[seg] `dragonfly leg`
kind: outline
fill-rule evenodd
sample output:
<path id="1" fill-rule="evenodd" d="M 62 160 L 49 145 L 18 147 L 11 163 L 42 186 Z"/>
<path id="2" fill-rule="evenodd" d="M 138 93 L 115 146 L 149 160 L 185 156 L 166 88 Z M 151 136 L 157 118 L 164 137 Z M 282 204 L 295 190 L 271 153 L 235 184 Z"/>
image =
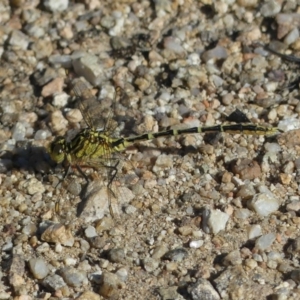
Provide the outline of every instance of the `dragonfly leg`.
<path id="1" fill-rule="evenodd" d="M 109 181 L 108 185 L 111 185 L 116 176 L 118 171 L 117 166 L 118 166 L 120 162 L 118 159 L 116 163 L 114 166 L 110 166 L 111 170 L 111 175 L 112 175 L 110 180 Z"/>
<path id="2" fill-rule="evenodd" d="M 81 168 L 77 163 L 76 165 L 75 165 L 80 174 L 83 176 L 87 183 L 89 183 L 89 179 L 88 178 Z"/>

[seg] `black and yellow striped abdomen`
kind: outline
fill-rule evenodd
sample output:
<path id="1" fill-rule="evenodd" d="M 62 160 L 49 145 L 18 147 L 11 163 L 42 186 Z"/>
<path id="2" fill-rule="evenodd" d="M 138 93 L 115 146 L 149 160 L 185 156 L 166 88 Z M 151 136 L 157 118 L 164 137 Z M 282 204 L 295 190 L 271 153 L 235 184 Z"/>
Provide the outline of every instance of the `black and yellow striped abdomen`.
<path id="1" fill-rule="evenodd" d="M 132 144 L 136 142 L 142 141 L 149 140 L 160 137 L 175 136 L 186 134 L 192 134 L 210 132 L 216 132 L 239 133 L 249 135 L 272 135 L 277 133 L 277 128 L 273 127 L 268 127 L 252 124 L 228 124 L 224 125 L 220 125 L 199 127 L 195 127 L 183 129 L 172 129 L 164 131 L 153 133 L 148 133 L 137 136 L 112 140 L 110 141 L 112 142 L 111 146 L 114 151 L 122 151 Z"/>

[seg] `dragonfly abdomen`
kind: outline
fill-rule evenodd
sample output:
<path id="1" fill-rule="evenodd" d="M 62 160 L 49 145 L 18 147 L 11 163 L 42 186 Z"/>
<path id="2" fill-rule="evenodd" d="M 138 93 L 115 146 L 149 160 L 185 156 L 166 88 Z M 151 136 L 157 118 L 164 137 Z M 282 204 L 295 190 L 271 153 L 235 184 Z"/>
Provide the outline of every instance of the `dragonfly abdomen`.
<path id="1" fill-rule="evenodd" d="M 164 131 L 153 133 L 148 133 L 137 136 L 126 138 L 122 138 L 114 140 L 110 140 L 111 142 L 110 146 L 114 151 L 112 152 L 119 152 L 125 150 L 129 146 L 137 142 L 150 140 L 161 137 L 176 136 L 184 134 L 202 133 L 209 132 L 218 132 L 237 133 L 241 133 L 249 135 L 271 135 L 277 133 L 277 128 L 271 127 L 267 127 L 254 124 L 227 124 L 223 125 L 219 124 L 221 125 L 199 127 L 195 127 L 183 129 L 172 129 Z"/>

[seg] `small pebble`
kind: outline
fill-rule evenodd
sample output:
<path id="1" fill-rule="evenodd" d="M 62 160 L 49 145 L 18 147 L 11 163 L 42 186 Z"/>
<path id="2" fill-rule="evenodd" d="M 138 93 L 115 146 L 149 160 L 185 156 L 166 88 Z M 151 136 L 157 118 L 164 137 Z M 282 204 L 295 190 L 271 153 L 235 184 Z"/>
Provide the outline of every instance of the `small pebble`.
<path id="1" fill-rule="evenodd" d="M 217 300 L 221 299 L 218 292 L 216 291 L 214 287 L 208 280 L 204 279 L 198 279 L 196 282 L 191 285 L 188 286 L 188 293 L 191 295 L 192 299 L 204 299 Z"/>
<path id="2" fill-rule="evenodd" d="M 262 230 L 260 225 L 257 224 L 249 226 L 248 231 L 248 238 L 251 239 L 255 238 L 261 235 L 262 234 Z"/>
<path id="3" fill-rule="evenodd" d="M 125 268 L 121 268 L 117 270 L 115 274 L 118 276 L 121 281 L 126 282 L 128 278 L 128 276 L 129 274 L 127 269 Z"/>
<path id="4" fill-rule="evenodd" d="M 193 230 L 191 226 L 182 226 L 178 228 L 178 232 L 183 236 L 186 236 L 191 235 L 191 234 Z"/>
<path id="5" fill-rule="evenodd" d="M 64 79 L 59 77 L 54 79 L 53 80 L 45 85 L 42 90 L 41 93 L 43 97 L 47 97 L 51 96 L 56 93 L 62 93 L 64 81 Z M 63 106 L 62 104 L 61 107 L 66 105 L 66 102 Z"/>
<path id="6" fill-rule="evenodd" d="M 246 266 L 251 269 L 255 269 L 258 265 L 258 263 L 253 259 L 246 259 L 245 262 L 245 266 Z"/>
<path id="7" fill-rule="evenodd" d="M 286 210 L 289 211 L 300 211 L 300 201 L 298 200 L 294 200 L 296 201 L 292 201 L 286 205 Z"/>
<path id="8" fill-rule="evenodd" d="M 165 265 L 167 266 L 165 266 L 167 271 L 169 272 L 173 272 L 177 270 L 178 269 L 178 265 L 177 262 L 170 262 Z"/>
<path id="9" fill-rule="evenodd" d="M 35 141 L 36 140 L 44 140 L 48 138 L 51 134 L 48 130 L 37 130 L 34 136 Z"/>
<path id="10" fill-rule="evenodd" d="M 286 36 L 284 39 L 284 43 L 287 45 L 289 45 L 297 41 L 298 38 L 299 40 L 299 32 L 298 28 L 293 28 Z"/>
<path id="11" fill-rule="evenodd" d="M 64 260 L 64 261 L 67 266 L 73 266 L 77 264 L 78 262 L 78 260 L 70 257 L 69 257 Z"/>
<path id="12" fill-rule="evenodd" d="M 85 231 L 85 236 L 88 238 L 92 238 L 98 235 L 96 231 L 95 227 L 91 226 L 89 226 L 85 229 L 84 233 Z"/>
<path id="13" fill-rule="evenodd" d="M 124 287 L 125 287 L 116 274 L 110 273 L 106 271 L 102 274 L 101 278 L 99 291 L 98 291 L 100 295 L 107 298 L 111 297 L 115 297 L 121 292 L 120 290 Z"/>
<path id="14" fill-rule="evenodd" d="M 278 13 L 280 12 L 281 8 L 281 4 L 278 2 L 274 0 L 271 0 L 266 2 L 261 6 L 260 11 L 260 13 L 265 17 L 270 17 L 274 16 Z"/>
<path id="15" fill-rule="evenodd" d="M 195 249 L 199 248 L 203 246 L 204 242 L 203 240 L 194 240 L 189 242 L 189 247 L 191 248 L 195 248 Z"/>
<path id="16" fill-rule="evenodd" d="M 174 38 L 175 37 L 166 37 L 164 40 L 164 45 L 165 49 L 167 49 L 173 51 L 175 53 L 180 54 L 180 55 L 185 53 L 185 51 L 183 47 L 181 45 L 179 40 Z"/>
<path id="17" fill-rule="evenodd" d="M 100 64 L 99 65 L 98 59 L 95 55 L 86 53 L 79 58 L 75 60 L 73 60 L 73 67 L 75 71 L 78 76 L 82 76 L 88 80 L 93 86 L 96 86 L 100 84 L 104 76 L 103 69 Z"/>
<path id="18" fill-rule="evenodd" d="M 31 272 L 36 279 L 41 279 L 45 278 L 48 274 L 49 273 L 49 269 L 47 266 L 47 265 L 43 259 L 39 258 L 33 258 L 29 260 L 29 267 Z"/>
<path id="19" fill-rule="evenodd" d="M 18 30 L 13 30 L 10 37 L 9 42 L 10 45 L 14 47 L 16 47 L 20 49 L 25 50 L 27 49 L 30 42 L 30 41 L 29 37 L 22 32 Z"/>
<path id="20" fill-rule="evenodd" d="M 235 162 L 237 163 L 233 165 L 232 168 L 233 173 L 240 175 L 240 176 L 242 180 L 246 180 L 247 179 L 252 180 L 256 178 L 260 178 L 262 175 L 261 169 L 259 165 L 256 161 L 245 158 L 243 159 L 239 159 Z"/>
<path id="21" fill-rule="evenodd" d="M 263 251 L 267 249 L 272 245 L 276 238 L 276 234 L 274 233 L 269 233 L 267 234 L 262 236 L 256 240 L 255 244 L 255 248 L 257 248 L 259 250 Z"/>
<path id="22" fill-rule="evenodd" d="M 57 133 L 64 132 L 66 129 L 68 123 L 66 119 L 64 117 L 61 111 L 56 111 L 51 114 L 51 122 L 50 120 L 51 129 L 52 131 Z"/>
<path id="23" fill-rule="evenodd" d="M 17 288 L 25 284 L 24 276 L 25 270 L 25 261 L 22 255 L 16 254 L 14 254 L 11 259 L 11 260 L 8 272 L 9 278 L 8 276 L 9 282 L 9 283 L 13 288 Z"/>
<path id="24" fill-rule="evenodd" d="M 236 209 L 235 212 L 235 214 L 234 214 L 236 218 L 243 219 L 243 220 L 248 218 L 251 214 L 250 210 L 246 209 Z"/>
<path id="25" fill-rule="evenodd" d="M 213 234 L 216 234 L 222 230 L 225 230 L 226 226 L 227 223 L 229 219 L 229 215 L 219 210 L 211 210 L 209 217 L 208 224 L 209 227 Z"/>
<path id="26" fill-rule="evenodd" d="M 54 274 L 55 275 L 50 275 L 45 278 L 44 279 L 42 282 L 43 285 L 48 289 L 53 292 L 64 287 L 66 284 L 61 276 Z"/>
<path id="27" fill-rule="evenodd" d="M 117 248 L 115 249 L 111 249 L 108 254 L 109 260 L 112 262 L 125 264 L 126 260 L 126 256 L 125 254 L 124 249 Z"/>
<path id="28" fill-rule="evenodd" d="M 177 248 L 172 250 L 171 250 L 165 254 L 163 258 L 169 260 L 177 262 L 182 261 L 188 254 L 187 250 L 186 250 L 183 248 Z"/>
<path id="29" fill-rule="evenodd" d="M 165 245 L 160 245 L 156 247 L 155 247 L 153 252 L 152 254 L 152 258 L 155 259 L 159 259 L 165 255 L 168 250 L 167 246 Z"/>
<path id="30" fill-rule="evenodd" d="M 43 0 L 43 4 L 45 7 L 47 9 L 52 12 L 59 12 L 64 11 L 68 8 L 69 2 L 68 0 Z"/>
<path id="31" fill-rule="evenodd" d="M 53 106 L 57 107 L 58 108 L 66 106 L 68 102 L 69 97 L 70 96 L 63 92 L 60 92 L 62 93 L 56 92 L 54 96 L 53 94 L 53 100 L 52 102 Z"/>
<path id="32" fill-rule="evenodd" d="M 52 224 L 45 230 L 41 236 L 41 240 L 51 243 L 59 243 L 65 246 L 67 246 L 72 247 L 75 241 L 73 236 L 70 230 L 65 227 L 64 225 L 60 224 Z"/>
<path id="33" fill-rule="evenodd" d="M 159 265 L 159 261 L 155 259 L 149 257 L 144 259 L 143 260 L 143 265 L 144 269 L 148 272 L 152 272 L 157 269 Z"/>
<path id="34" fill-rule="evenodd" d="M 227 254 L 223 260 L 223 265 L 227 266 L 234 265 L 238 265 L 242 264 L 242 260 L 241 258 L 240 251 L 238 250 L 234 250 Z"/>
<path id="35" fill-rule="evenodd" d="M 20 141 L 25 139 L 26 131 L 26 129 L 23 123 L 17 122 L 13 129 L 12 138 L 16 141 Z"/>
<path id="36" fill-rule="evenodd" d="M 66 283 L 70 286 L 74 287 L 78 287 L 84 285 L 85 285 L 88 283 L 87 279 L 86 274 L 78 270 L 77 269 L 77 268 L 70 267 L 66 267 L 58 271 Z"/>
<path id="37" fill-rule="evenodd" d="M 79 295 L 81 296 L 76 297 L 76 300 L 101 300 L 101 296 L 100 295 L 95 293 L 91 291 L 84 291 L 84 292 Z"/>
<path id="38" fill-rule="evenodd" d="M 261 216 L 267 216 L 276 211 L 279 209 L 280 203 L 279 199 L 276 198 L 275 195 L 264 193 L 259 193 L 254 196 L 252 200 L 248 201 L 248 207 L 253 210 L 258 214 Z"/>
<path id="39" fill-rule="evenodd" d="M 42 182 L 38 181 L 37 179 L 33 177 L 26 181 L 25 186 L 27 189 L 28 194 L 33 195 L 37 193 L 44 193 L 45 189 L 45 187 Z"/>

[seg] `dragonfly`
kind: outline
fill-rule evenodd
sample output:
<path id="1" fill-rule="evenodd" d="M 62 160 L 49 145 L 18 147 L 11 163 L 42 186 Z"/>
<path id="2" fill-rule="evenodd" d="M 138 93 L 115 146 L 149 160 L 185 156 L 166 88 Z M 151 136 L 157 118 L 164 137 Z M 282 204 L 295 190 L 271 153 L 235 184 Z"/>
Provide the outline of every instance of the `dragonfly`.
<path id="1" fill-rule="evenodd" d="M 276 134 L 279 130 L 275 127 L 263 126 L 251 123 L 223 124 L 211 126 L 185 128 L 183 129 L 171 129 L 163 131 L 149 133 L 145 133 L 140 135 L 125 137 L 114 137 L 115 130 L 117 126 L 117 122 L 113 118 L 113 113 L 111 108 L 113 103 L 105 103 L 105 101 L 98 101 L 97 99 L 84 81 L 79 80 L 73 85 L 73 90 L 78 102 L 78 106 L 80 110 L 87 127 L 83 129 L 74 137 L 68 142 L 66 137 L 60 136 L 56 137 L 49 147 L 49 153 L 52 160 L 58 164 L 63 163 L 71 167 L 76 167 L 83 177 L 88 181 L 87 177 L 80 166 L 87 166 L 97 170 L 102 169 L 106 169 L 107 179 L 107 185 L 109 193 L 112 197 L 116 196 L 111 187 L 118 171 L 118 165 L 121 157 L 115 154 L 125 151 L 128 147 L 138 142 L 150 140 L 161 137 L 177 136 L 187 134 L 196 134 L 210 132 L 223 132 L 235 134 L 240 133 L 248 135 L 264 135 L 268 136 Z M 114 102 L 117 96 L 121 94 L 121 88 L 117 87 Z"/>

